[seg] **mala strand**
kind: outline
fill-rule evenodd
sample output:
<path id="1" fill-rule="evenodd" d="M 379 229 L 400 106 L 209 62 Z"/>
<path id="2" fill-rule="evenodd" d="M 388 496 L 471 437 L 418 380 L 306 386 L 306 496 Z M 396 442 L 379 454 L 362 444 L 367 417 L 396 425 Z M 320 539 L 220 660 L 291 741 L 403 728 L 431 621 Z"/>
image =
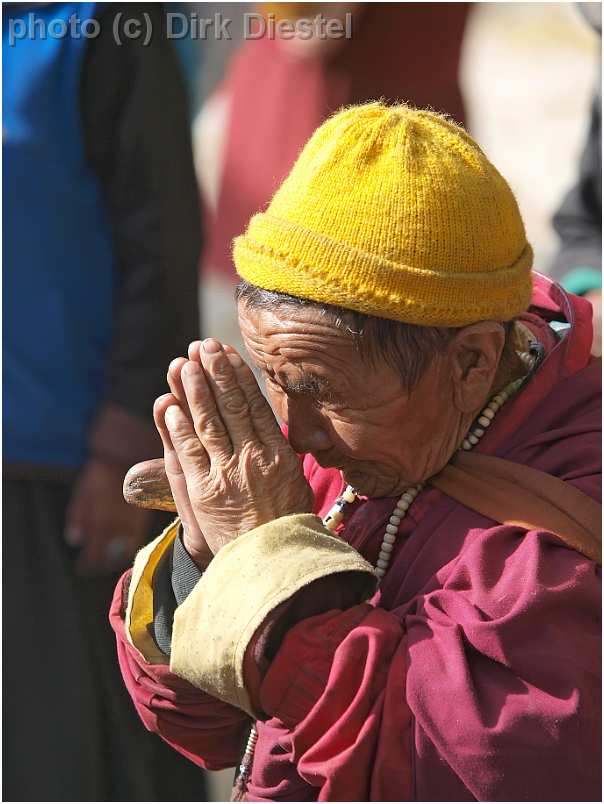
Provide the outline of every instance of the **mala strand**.
<path id="1" fill-rule="evenodd" d="M 542 354 L 541 344 L 532 343 L 529 352 L 518 353 L 527 370 L 527 374 L 509 384 L 492 398 L 477 417 L 461 445 L 461 449 L 468 451 L 477 445 L 488 429 L 500 408 L 514 395 L 533 373 Z M 399 499 L 387 524 L 381 545 L 375 570 L 380 580 L 385 576 L 395 544 L 401 522 L 413 502 L 424 486 L 423 482 L 405 490 Z M 358 496 L 354 488 L 348 485 L 324 517 L 323 524 L 332 533 L 343 520 L 345 507 L 356 500 Z M 258 735 L 256 728 L 252 726 L 239 770 L 236 786 L 243 796 L 250 774 Z"/>

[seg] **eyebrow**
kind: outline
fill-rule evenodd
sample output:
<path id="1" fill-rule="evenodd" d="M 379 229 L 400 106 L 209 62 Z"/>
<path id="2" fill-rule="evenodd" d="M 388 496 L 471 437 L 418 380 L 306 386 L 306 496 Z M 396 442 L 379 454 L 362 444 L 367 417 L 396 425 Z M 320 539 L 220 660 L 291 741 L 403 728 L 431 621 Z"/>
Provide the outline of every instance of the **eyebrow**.
<path id="1" fill-rule="evenodd" d="M 305 394 L 317 396 L 323 394 L 332 393 L 332 389 L 329 382 L 326 378 L 313 374 L 309 373 L 303 375 L 295 380 L 284 378 L 281 384 L 283 388 L 287 393 L 296 394 Z"/>

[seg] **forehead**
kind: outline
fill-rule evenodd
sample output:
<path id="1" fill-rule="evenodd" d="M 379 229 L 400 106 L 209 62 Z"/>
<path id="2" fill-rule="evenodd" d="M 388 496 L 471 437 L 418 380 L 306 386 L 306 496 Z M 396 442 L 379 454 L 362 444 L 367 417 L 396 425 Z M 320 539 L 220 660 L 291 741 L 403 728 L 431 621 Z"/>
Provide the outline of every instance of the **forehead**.
<path id="1" fill-rule="evenodd" d="M 254 362 L 271 371 L 279 371 L 288 368 L 298 367 L 324 374 L 351 369 L 358 365 L 359 355 L 352 338 L 346 331 L 336 327 L 331 319 L 312 307 L 280 307 L 274 311 L 256 308 L 240 303 L 238 309 L 240 327 L 247 348 Z"/>

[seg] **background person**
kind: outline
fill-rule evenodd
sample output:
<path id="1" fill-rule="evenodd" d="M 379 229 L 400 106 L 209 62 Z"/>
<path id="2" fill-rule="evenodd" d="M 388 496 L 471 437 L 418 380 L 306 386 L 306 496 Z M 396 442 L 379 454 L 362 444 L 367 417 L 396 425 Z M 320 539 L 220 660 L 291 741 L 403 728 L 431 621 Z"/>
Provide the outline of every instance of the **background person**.
<path id="1" fill-rule="evenodd" d="M 598 77 L 598 86 L 592 102 L 588 135 L 580 158 L 577 181 L 565 196 L 553 219 L 553 225 L 560 239 L 560 247 L 549 272 L 569 291 L 586 297 L 593 306 L 594 336 L 592 351 L 597 356 L 601 356 L 602 291 L 602 171 L 601 85 Z M 595 32 L 601 37 L 601 5 L 592 3 L 579 3 L 579 7 Z"/>
<path id="2" fill-rule="evenodd" d="M 8 800 L 203 800 L 204 777 L 142 728 L 121 685 L 106 610 L 118 572 L 159 525 L 147 513 L 124 504 L 122 478 L 132 462 L 156 454 L 159 443 L 150 416 L 152 401 L 164 387 L 166 360 L 198 332 L 197 263 L 200 248 L 199 219 L 185 96 L 175 57 L 162 32 L 162 6 L 82 3 L 15 4 L 3 10 L 4 284 L 3 331 L 4 340 L 3 501 L 4 548 L 3 799 Z M 98 37 L 27 37 L 8 44 L 10 23 L 27 22 L 30 14 L 46 26 L 54 20 L 97 18 L 102 30 Z M 112 21 L 119 12 L 144 25 L 148 13 L 156 32 L 148 47 L 127 38 L 120 48 L 113 38 Z"/>

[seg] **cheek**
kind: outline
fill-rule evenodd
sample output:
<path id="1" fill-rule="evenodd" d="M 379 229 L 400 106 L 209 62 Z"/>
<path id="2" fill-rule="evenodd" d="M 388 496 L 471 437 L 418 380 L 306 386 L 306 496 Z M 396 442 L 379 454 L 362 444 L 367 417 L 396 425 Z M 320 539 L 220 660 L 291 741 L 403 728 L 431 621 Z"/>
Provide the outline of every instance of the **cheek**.
<path id="1" fill-rule="evenodd" d="M 392 426 L 381 417 L 375 417 L 367 413 L 352 412 L 345 414 L 328 414 L 326 418 L 328 422 L 334 444 L 337 448 L 348 456 L 363 460 L 375 459 L 400 454 L 401 448 L 401 439 L 394 434 Z"/>

